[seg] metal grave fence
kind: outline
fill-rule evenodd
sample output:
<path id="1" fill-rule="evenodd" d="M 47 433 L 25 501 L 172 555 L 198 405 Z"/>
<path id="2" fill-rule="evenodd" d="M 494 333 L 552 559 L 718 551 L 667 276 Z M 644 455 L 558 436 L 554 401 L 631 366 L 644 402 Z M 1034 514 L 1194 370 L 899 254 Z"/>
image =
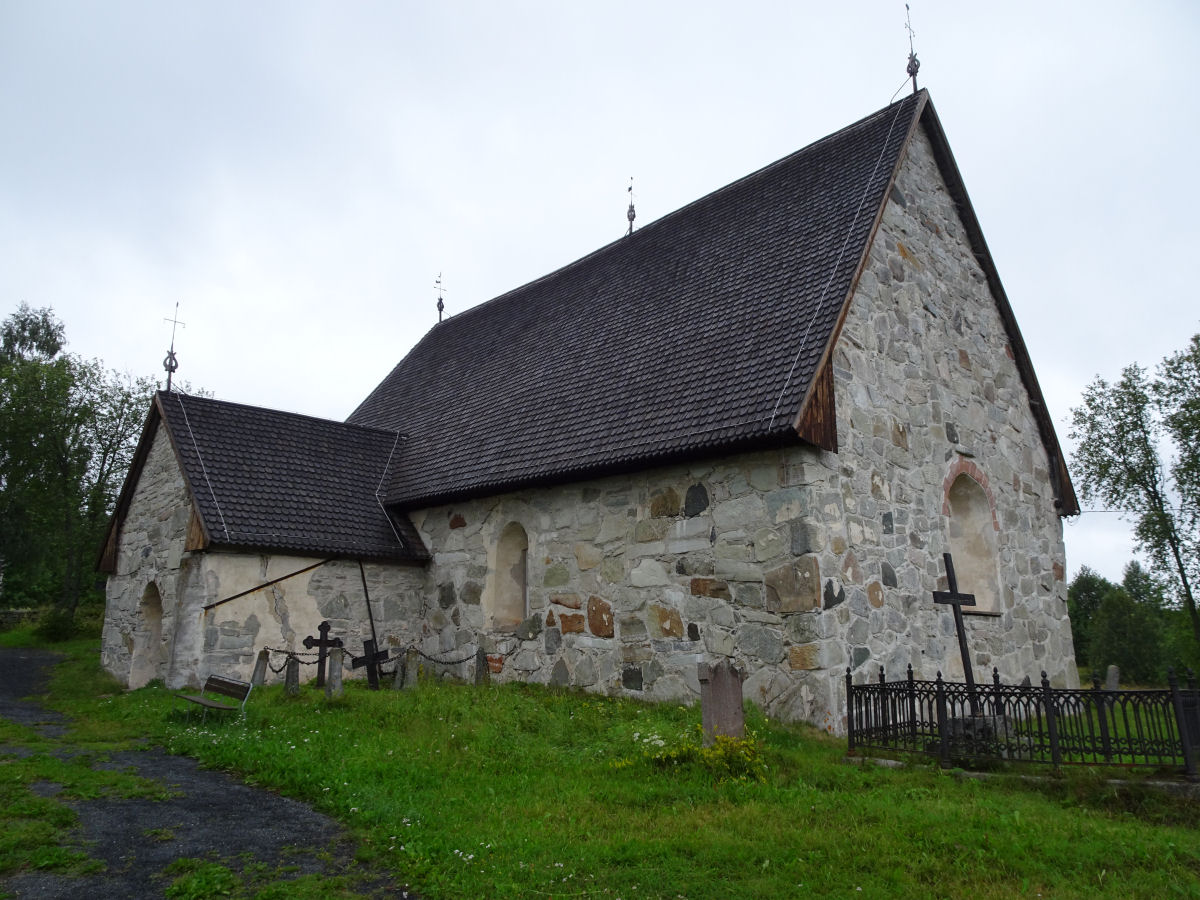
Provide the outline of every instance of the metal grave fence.
<path id="1" fill-rule="evenodd" d="M 849 668 L 846 675 L 849 750 L 869 748 L 935 756 L 942 765 L 996 760 L 1064 765 L 1069 764 L 1177 768 L 1190 780 L 1197 780 L 1197 755 L 1200 750 L 1200 695 L 1193 672 L 1188 672 L 1186 688 L 1170 672 L 1168 689 L 1103 689 L 1096 675 L 1091 688 L 1053 688 L 1043 672 L 1041 684 L 1003 685 L 995 668 L 990 686 L 943 681 L 940 673 L 935 681 L 917 680 L 910 665 L 905 680 L 888 682 L 881 666 L 877 682 L 855 685 Z"/>

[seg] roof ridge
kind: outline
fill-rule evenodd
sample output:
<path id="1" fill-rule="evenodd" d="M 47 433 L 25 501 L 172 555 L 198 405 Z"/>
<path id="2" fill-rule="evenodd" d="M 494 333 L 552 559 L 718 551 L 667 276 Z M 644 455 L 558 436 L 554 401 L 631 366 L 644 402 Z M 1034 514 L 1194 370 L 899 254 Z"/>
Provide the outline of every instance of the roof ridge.
<path id="1" fill-rule="evenodd" d="M 393 437 L 402 433 L 395 429 L 366 425 L 274 408 L 185 393 L 178 391 L 158 390 L 157 395 L 185 399 L 190 403 L 210 404 L 238 408 L 253 412 L 266 413 L 339 427 L 356 429 L 367 432 L 373 432 L 382 436 Z"/>
<path id="2" fill-rule="evenodd" d="M 431 327 L 422 338 L 431 334 L 441 325 L 461 319 L 492 305 L 520 291 L 524 291 L 542 283 L 553 279 L 561 274 L 581 265 L 619 245 L 626 244 L 659 227 L 666 227 L 673 219 L 727 191 L 765 175 L 773 169 L 787 165 L 798 156 L 809 152 L 821 145 L 832 141 L 859 127 L 864 127 L 903 104 L 916 102 L 922 95 L 927 95 L 927 88 L 888 105 L 832 133 L 817 139 L 757 169 L 703 195 L 651 221 L 629 234 L 623 235 L 558 268 L 479 303 Z"/>

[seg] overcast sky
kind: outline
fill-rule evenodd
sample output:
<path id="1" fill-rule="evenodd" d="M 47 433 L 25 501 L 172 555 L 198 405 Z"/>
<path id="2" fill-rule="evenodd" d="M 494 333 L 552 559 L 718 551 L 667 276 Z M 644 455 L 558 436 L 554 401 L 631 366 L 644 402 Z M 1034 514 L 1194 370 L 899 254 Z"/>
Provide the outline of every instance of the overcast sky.
<path id="1" fill-rule="evenodd" d="M 179 302 L 178 376 L 229 400 L 343 419 L 436 320 L 434 280 L 442 272 L 451 315 L 571 262 L 622 234 L 631 175 L 640 226 L 888 104 L 907 84 L 904 2 L 451 2 L 75 2 L 0 0 L 0 318 L 22 303 L 53 307 L 67 327 L 70 350 L 135 374 L 160 374 Z M 1200 330 L 1197 258 L 1200 3 L 1182 2 L 910 2 L 921 76 L 939 113 L 1065 444 L 1069 411 L 1095 374 L 1112 378 L 1131 360 L 1152 365 Z M 1094 512 L 1066 525 L 1069 570 L 1086 564 L 1115 579 L 1132 553 L 1128 532 L 1112 514 Z"/>

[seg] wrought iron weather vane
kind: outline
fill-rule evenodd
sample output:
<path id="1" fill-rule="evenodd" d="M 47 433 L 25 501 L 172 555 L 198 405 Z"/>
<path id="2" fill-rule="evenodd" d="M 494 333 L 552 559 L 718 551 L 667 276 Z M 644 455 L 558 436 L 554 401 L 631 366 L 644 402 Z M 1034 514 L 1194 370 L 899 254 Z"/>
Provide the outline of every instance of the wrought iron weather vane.
<path id="1" fill-rule="evenodd" d="M 910 44 L 910 52 L 907 67 L 907 72 L 912 80 L 913 92 L 915 95 L 918 91 L 917 82 L 917 74 L 920 67 L 920 63 L 915 52 L 913 40 L 915 33 L 912 28 L 909 5 L 906 2 L 906 28 L 909 34 Z"/>
<path id="2" fill-rule="evenodd" d="M 164 318 L 164 322 L 169 322 L 173 324 L 171 343 L 167 356 L 163 359 L 163 366 L 167 374 L 166 390 L 170 392 L 172 388 L 172 378 L 174 373 L 178 368 L 178 363 L 174 349 L 174 345 L 176 330 L 178 326 L 186 327 L 186 324 L 178 320 L 178 312 L 179 304 L 177 300 L 175 307 L 175 312 L 173 318 Z"/>
<path id="3" fill-rule="evenodd" d="M 445 307 L 443 297 L 445 290 L 442 283 L 442 273 L 439 273 L 435 281 L 435 287 L 438 293 L 437 307 L 438 313 L 438 322 L 441 323 L 443 318 L 443 312 Z"/>
<path id="4" fill-rule="evenodd" d="M 934 603 L 950 605 L 953 612 L 954 620 L 973 716 L 979 716 L 979 711 L 976 691 L 969 652 L 966 640 L 965 628 L 961 606 L 973 606 L 977 603 L 974 595 L 961 593 L 958 587 L 951 554 L 947 552 L 943 554 L 946 569 L 949 591 L 933 591 Z"/>
<path id="5" fill-rule="evenodd" d="M 628 188 L 629 200 L 629 205 L 627 211 L 628 229 L 627 236 L 632 234 L 634 223 L 636 216 L 633 193 L 633 178 L 631 175 L 630 184 Z"/>

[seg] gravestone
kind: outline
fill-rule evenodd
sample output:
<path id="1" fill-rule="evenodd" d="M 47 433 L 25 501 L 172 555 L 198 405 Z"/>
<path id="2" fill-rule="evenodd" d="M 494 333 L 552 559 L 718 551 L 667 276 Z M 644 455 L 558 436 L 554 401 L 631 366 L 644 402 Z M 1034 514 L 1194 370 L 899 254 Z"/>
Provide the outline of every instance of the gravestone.
<path id="1" fill-rule="evenodd" d="M 702 723 L 705 747 L 714 744 L 719 734 L 741 739 L 745 734 L 745 728 L 742 689 L 742 684 L 745 676 L 743 671 L 735 667 L 726 659 L 712 665 L 703 662 L 698 665 L 698 674 L 701 686 Z"/>
<path id="2" fill-rule="evenodd" d="M 419 651 L 414 648 L 409 648 L 405 656 L 403 690 L 415 690 L 418 685 L 420 662 L 420 658 Z"/>
<path id="3" fill-rule="evenodd" d="M 308 636 L 304 638 L 303 643 L 306 649 L 318 648 L 318 662 L 316 686 L 321 687 L 325 684 L 326 674 L 326 664 L 328 651 L 334 648 L 343 648 L 342 638 L 329 638 L 328 634 L 331 628 L 329 621 L 322 621 L 318 627 L 319 638 Z"/>
<path id="4" fill-rule="evenodd" d="M 344 650 L 339 647 L 334 647 L 329 652 L 328 656 L 329 666 L 328 677 L 325 682 L 325 695 L 327 699 L 333 699 L 343 696 L 343 662 Z"/>
<path id="5" fill-rule="evenodd" d="M 353 669 L 366 667 L 367 671 L 369 689 L 378 691 L 380 686 L 379 677 L 379 665 L 389 659 L 389 649 L 377 650 L 375 640 L 365 640 L 364 645 L 364 654 L 360 657 L 353 658 L 351 665 Z"/>
<path id="6" fill-rule="evenodd" d="M 1116 664 L 1107 666 L 1105 685 L 1105 689 L 1111 691 L 1115 691 L 1119 689 L 1119 668 Z"/>
<path id="7" fill-rule="evenodd" d="M 299 695 L 299 660 L 293 656 L 289 656 L 286 663 L 285 672 L 285 695 L 291 697 L 295 697 Z"/>
<path id="8" fill-rule="evenodd" d="M 269 662 L 269 651 L 265 648 L 259 651 L 251 680 L 252 686 L 262 686 L 265 682 L 266 673 Z"/>

